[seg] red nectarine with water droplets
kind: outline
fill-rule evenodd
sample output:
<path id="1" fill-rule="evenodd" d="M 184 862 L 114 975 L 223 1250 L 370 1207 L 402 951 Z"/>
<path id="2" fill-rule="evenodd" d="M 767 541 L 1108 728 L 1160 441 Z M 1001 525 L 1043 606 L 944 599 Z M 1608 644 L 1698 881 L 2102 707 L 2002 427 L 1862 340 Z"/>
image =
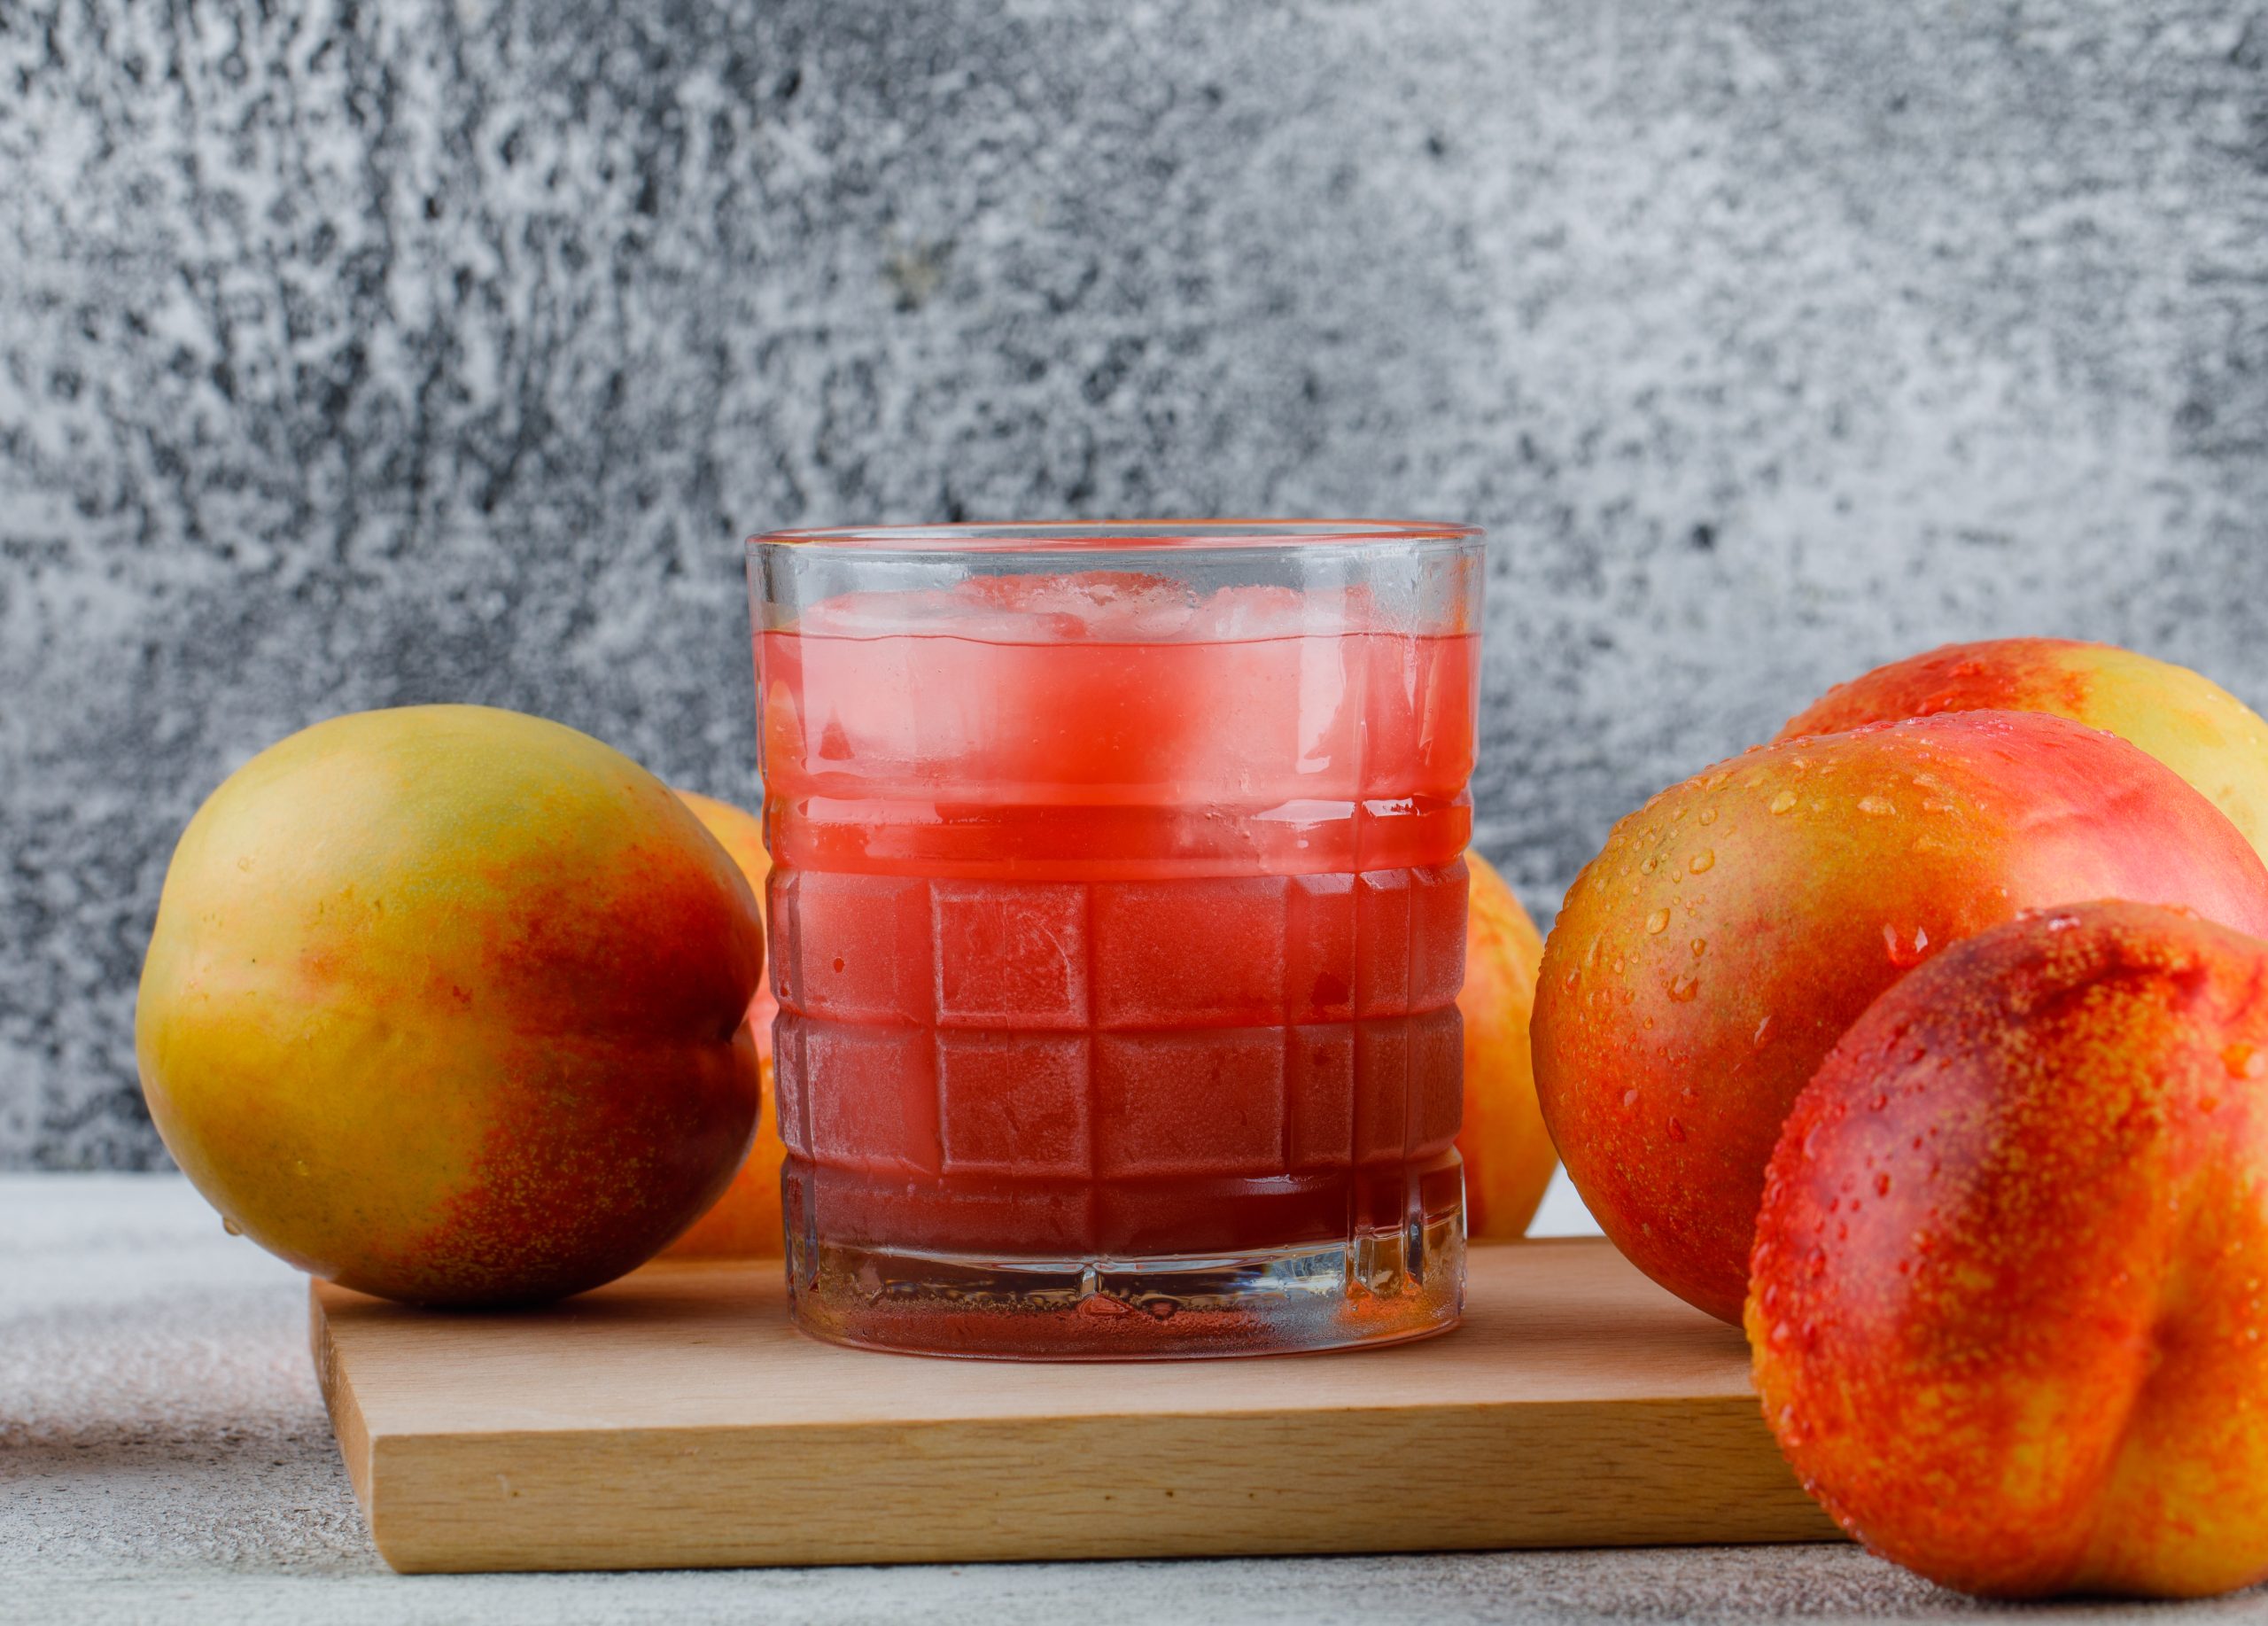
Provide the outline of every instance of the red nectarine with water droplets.
<path id="1" fill-rule="evenodd" d="M 2247 930 L 2268 932 L 2268 869 L 2229 821 L 2192 787 L 2136 748 L 2110 735 L 2047 714 L 1977 712 L 1892 724 L 1763 747 L 1666 791 L 1620 823 L 1570 891 L 1548 940 L 1534 1016 L 1534 1061 L 1542 1109 L 1569 1174 L 1606 1233 L 1646 1273 L 1697 1305 L 1736 1322 L 1764 1170 L 1789 1107 L 1833 1043 L 1882 989 L 1947 945 L 2037 906 L 2113 896 L 2182 906 Z"/>
<path id="2" fill-rule="evenodd" d="M 1745 1319 L 1767 1417 L 1799 1476 L 1846 1529 L 1875 1551 L 1948 1586 L 1998 1596 L 2073 1591 L 2172 1596 L 2212 1594 L 2268 1578 L 2268 943 L 2165 908 L 2105 902 L 2030 915 L 1953 946 L 1882 994 L 1841 1039 L 1798 1100 L 1778 1140 L 1759 1218 Z"/>

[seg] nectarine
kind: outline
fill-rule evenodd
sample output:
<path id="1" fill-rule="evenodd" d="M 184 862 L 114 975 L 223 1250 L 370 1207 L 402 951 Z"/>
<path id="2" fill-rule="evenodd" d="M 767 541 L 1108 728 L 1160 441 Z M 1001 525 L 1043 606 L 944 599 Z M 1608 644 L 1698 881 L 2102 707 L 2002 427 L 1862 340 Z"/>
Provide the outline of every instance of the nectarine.
<path id="1" fill-rule="evenodd" d="M 1746 1320 L 1766 1414 L 1798 1474 L 1846 1529 L 1876 1552 L 1946 1584 L 1988 1595 L 2078 1591 L 2194 1597 L 2268 1578 L 2268 944 L 2193 917 L 2143 905 L 2099 904 L 2032 914 L 1955 945 L 1882 994 L 1842 1039 L 1798 1100 L 1777 1142 L 1759 1220 Z"/>
<path id="2" fill-rule="evenodd" d="M 2118 735 L 2171 768 L 2219 806 L 2264 857 L 2268 857 L 2268 723 L 2225 690 L 2194 671 L 2111 645 L 2047 638 L 2010 638 L 1951 645 L 1882 666 L 1835 688 L 1785 725 L 1780 739 L 1845 730 L 1876 721 L 1980 709 L 2047 712 Z"/>
<path id="3" fill-rule="evenodd" d="M 779 1006 L 767 979 L 760 983 L 747 1016 L 760 1062 L 765 1105 L 745 1161 L 720 1197 L 696 1223 L 665 1250 L 664 1256 L 678 1258 L 778 1257 L 784 1252 L 780 1171 L 786 1155 L 777 1124 L 777 1098 L 773 1070 L 773 1022 Z M 757 817 L 731 804 L 682 790 L 676 792 L 737 863 L 761 906 L 771 864 Z"/>
<path id="4" fill-rule="evenodd" d="M 1475 1240 L 1511 1239 L 1525 1235 L 1558 1161 L 1537 1102 L 1529 1039 L 1530 1021 L 1543 940 L 1511 889 L 1485 860 L 1469 851 L 1470 885 L 1464 981 L 1457 1000 L 1464 1024 L 1464 1116 L 1456 1143 L 1464 1164 L 1467 1234 Z"/>
<path id="5" fill-rule="evenodd" d="M 762 964 L 756 901 L 734 862 L 663 783 L 599 741 L 540 719 L 471 706 L 422 706 L 338 717 L 264 751 L 218 788 L 187 826 L 169 867 L 141 984 L 136 1039 L 145 1095 L 164 1141 L 199 1190 L 245 1235 L 309 1272 L 374 1294 L 438 1304 L 488 1304 L 546 1300 L 597 1285 L 639 1264 L 692 1222 L 720 1192 L 747 1148 L 757 1107 L 757 1061 L 744 1018 Z"/>
<path id="6" fill-rule="evenodd" d="M 2170 770 L 2117 738 L 2047 714 L 1977 712 L 1887 725 L 1761 748 L 1666 791 L 1620 823 L 1572 888 L 1547 943 L 1534 1020 L 1535 1066 L 1543 1112 L 1569 1173 L 1608 1235 L 1650 1276 L 1700 1307 L 1736 1322 L 1764 1171 L 1788 1109 L 1832 1044 L 1883 988 L 1943 947 L 2032 906 L 2110 896 L 2181 905 L 2249 931 L 2268 931 L 2268 869 L 2225 816 Z"/>

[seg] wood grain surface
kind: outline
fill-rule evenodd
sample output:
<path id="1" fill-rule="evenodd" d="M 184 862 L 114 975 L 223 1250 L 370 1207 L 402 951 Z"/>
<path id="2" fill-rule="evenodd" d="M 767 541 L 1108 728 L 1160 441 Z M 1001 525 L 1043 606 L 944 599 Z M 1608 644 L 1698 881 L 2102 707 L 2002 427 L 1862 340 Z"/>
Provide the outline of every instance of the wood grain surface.
<path id="1" fill-rule="evenodd" d="M 804 1339 L 787 1323 L 778 1262 L 660 1264 L 551 1310 L 489 1317 L 418 1311 L 315 1283 L 311 1307 L 315 1359 L 349 1471 L 382 1556 L 400 1571 L 632 1568 L 1810 1540 L 1838 1534 L 1798 1488 L 1774 1446 L 1751 1390 L 1742 1337 L 1648 1283 L 1604 1241 L 1586 1239 L 1475 1247 L 1465 1325 L 1447 1337 L 1386 1350 L 1199 1363 L 1044 1365 L 955 1361 L 848 1350 Z"/>

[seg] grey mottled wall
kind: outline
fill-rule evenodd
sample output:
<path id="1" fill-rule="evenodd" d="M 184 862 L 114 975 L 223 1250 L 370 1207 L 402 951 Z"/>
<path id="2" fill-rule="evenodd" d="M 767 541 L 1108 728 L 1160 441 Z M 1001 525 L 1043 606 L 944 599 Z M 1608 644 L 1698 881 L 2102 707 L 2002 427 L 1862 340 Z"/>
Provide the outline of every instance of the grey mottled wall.
<path id="1" fill-rule="evenodd" d="M 450 696 L 534 709 L 601 734 L 682 784 L 750 795 L 751 709 L 735 539 L 781 522 L 1063 514 L 1420 513 L 1482 520 L 1498 537 L 1480 836 L 1543 912 L 1616 815 L 1655 787 L 1760 735 L 1830 678 L 1941 638 L 2035 628 L 2117 639 L 2205 666 L 2256 704 L 2268 700 L 2268 20 L 2184 0 L 1916 0 L 1909 6 L 1449 0 L 1017 0 L 154 5 L 0 3 L 0 1163 L 140 1164 L 161 1156 L 131 1085 L 131 985 L 173 833 L 221 775 L 281 733 L 339 710 Z"/>

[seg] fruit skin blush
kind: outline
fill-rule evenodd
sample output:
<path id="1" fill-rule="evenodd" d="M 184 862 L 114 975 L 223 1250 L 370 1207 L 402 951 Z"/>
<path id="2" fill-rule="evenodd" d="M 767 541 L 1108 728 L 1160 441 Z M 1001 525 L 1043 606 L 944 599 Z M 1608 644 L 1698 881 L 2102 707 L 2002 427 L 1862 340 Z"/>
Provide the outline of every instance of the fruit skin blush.
<path id="1" fill-rule="evenodd" d="M 794 1312 L 806 1331 L 843 1342 L 934 1353 L 1035 1358 L 1138 1358 L 1254 1354 L 1398 1342 L 1453 1326 L 1464 1289 L 1460 1018 L 1483 578 L 1482 539 L 1466 526 L 1373 522 L 1202 522 L 874 529 L 779 533 L 749 544 L 765 788 L 784 1225 Z"/>

